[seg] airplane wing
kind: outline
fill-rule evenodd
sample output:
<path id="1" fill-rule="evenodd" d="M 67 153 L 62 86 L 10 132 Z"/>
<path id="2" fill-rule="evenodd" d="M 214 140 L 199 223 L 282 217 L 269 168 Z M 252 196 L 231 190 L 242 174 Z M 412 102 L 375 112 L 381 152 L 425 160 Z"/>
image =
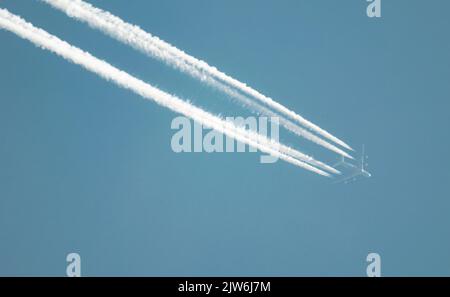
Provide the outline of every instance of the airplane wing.
<path id="1" fill-rule="evenodd" d="M 348 175 L 336 180 L 333 182 L 334 184 L 343 183 L 347 183 L 351 181 L 361 175 L 361 172 L 355 170 L 354 172 Z"/>
<path id="2" fill-rule="evenodd" d="M 334 168 L 339 167 L 343 167 L 349 169 L 355 168 L 357 167 L 352 164 L 347 162 L 346 162 L 343 156 L 342 155 L 342 159 L 341 159 L 336 163 L 333 165 Z"/>
<path id="3" fill-rule="evenodd" d="M 347 162 L 344 162 L 340 164 L 342 165 L 342 166 L 349 169 L 355 168 L 357 167 L 352 164 Z"/>

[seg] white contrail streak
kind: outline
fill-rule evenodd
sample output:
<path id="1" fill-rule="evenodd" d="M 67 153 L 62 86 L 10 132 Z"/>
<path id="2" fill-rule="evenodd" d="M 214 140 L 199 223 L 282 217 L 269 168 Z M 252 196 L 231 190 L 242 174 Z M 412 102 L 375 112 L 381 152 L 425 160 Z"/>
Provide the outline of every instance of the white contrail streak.
<path id="1" fill-rule="evenodd" d="M 281 116 L 265 106 L 256 102 L 245 96 L 235 90 L 230 88 L 225 85 L 218 83 L 215 87 L 221 90 L 225 93 L 241 101 L 245 105 L 249 107 L 252 111 L 263 114 L 269 117 L 278 117 L 280 124 L 293 133 L 304 138 L 322 146 L 341 155 L 350 159 L 354 159 L 353 157 L 344 151 L 326 141 L 312 133 L 302 128 L 283 116 Z M 207 78 L 206 81 L 207 81 L 212 78 Z"/>
<path id="2" fill-rule="evenodd" d="M 205 62 L 187 54 L 183 51 L 134 25 L 127 23 L 118 17 L 108 12 L 95 7 L 90 4 L 80 0 L 43 0 L 43 1 L 64 12 L 71 17 L 87 23 L 91 27 L 98 29 L 121 42 L 129 45 L 136 49 L 162 61 L 200 80 L 224 91 L 220 86 L 224 83 L 235 88 L 245 94 L 251 96 L 280 113 L 285 115 L 318 134 L 352 151 L 352 148 L 344 142 L 301 116 L 272 99 L 262 94 L 256 90 L 216 69 Z M 342 155 L 349 157 L 349 155 L 326 142 L 322 140 L 319 144 L 324 146 Z M 302 131 L 298 130 L 300 135 L 317 143 L 315 138 L 311 137 L 312 134 L 305 130 Z"/>
<path id="3" fill-rule="evenodd" d="M 295 165 L 324 176 L 330 176 L 330 174 L 281 152 L 281 148 L 287 152 L 298 154 L 303 158 L 309 158 L 318 164 L 328 167 L 330 167 L 279 143 L 266 137 L 235 125 L 194 106 L 183 100 L 160 90 L 125 72 L 118 69 L 106 62 L 97 58 L 86 52 L 65 42 L 41 29 L 35 27 L 30 23 L 4 9 L 0 9 L 0 28 L 7 30 L 35 44 L 35 45 L 52 52 L 75 64 L 79 65 L 107 80 L 113 82 L 119 86 L 132 91 L 143 97 L 154 101 L 159 104 L 185 116 L 191 118 L 204 126 L 212 128 L 228 136 L 288 162 Z M 281 147 L 279 151 L 273 147 Z"/>

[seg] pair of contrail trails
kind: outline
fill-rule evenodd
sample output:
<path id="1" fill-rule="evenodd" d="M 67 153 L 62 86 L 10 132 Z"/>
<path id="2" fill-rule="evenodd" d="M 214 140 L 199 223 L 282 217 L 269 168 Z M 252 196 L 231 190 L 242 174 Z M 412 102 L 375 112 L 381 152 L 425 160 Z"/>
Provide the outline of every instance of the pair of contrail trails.
<path id="1" fill-rule="evenodd" d="M 318 134 L 348 149 L 353 149 L 341 140 L 265 95 L 209 65 L 205 62 L 187 54 L 181 50 L 136 26 L 126 22 L 108 12 L 95 7 L 90 4 L 80 0 L 41 0 L 53 7 L 62 11 L 71 17 L 86 23 L 90 26 L 152 57 L 156 58 L 177 69 L 216 88 L 237 99 L 246 105 L 268 116 L 279 115 L 264 106 L 246 96 L 250 96 L 285 116 L 280 116 L 280 123 L 286 128 L 292 132 L 341 155 L 353 159 L 350 155 L 341 149 L 293 123 L 286 116 Z M 230 86 L 239 91 L 234 91 Z"/>
<path id="2" fill-rule="evenodd" d="M 41 29 L 35 27 L 18 16 L 10 13 L 7 9 L 0 9 L 0 28 L 7 30 L 33 43 L 37 46 L 50 51 L 73 63 L 81 66 L 87 70 L 92 72 L 109 81 L 113 82 L 119 86 L 132 91 L 146 99 L 150 99 L 163 106 L 192 119 L 205 126 L 216 130 L 234 139 L 300 167 L 324 176 L 330 176 L 330 174 L 309 164 L 313 164 L 334 173 L 339 173 L 337 170 L 287 146 L 281 144 L 264 136 L 242 127 L 238 127 L 232 122 L 226 121 L 203 110 L 177 97 L 158 89 L 94 56 L 84 51 L 65 42 Z"/>

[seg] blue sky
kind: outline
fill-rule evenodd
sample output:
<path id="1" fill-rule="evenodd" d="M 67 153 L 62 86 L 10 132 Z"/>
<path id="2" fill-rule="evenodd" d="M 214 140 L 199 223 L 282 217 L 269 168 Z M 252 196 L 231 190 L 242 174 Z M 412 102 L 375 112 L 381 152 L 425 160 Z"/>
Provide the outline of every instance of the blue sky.
<path id="1" fill-rule="evenodd" d="M 177 115 L 99 78 L 88 72 L 5 31 L 0 31 L 0 235 L 0 275 L 65 275 L 67 253 L 74 252 L 81 254 L 83 275 L 365 275 L 367 253 L 376 251 L 382 257 L 382 275 L 450 275 L 450 262 L 448 170 L 450 143 L 448 133 L 450 51 L 448 1 L 383 1 L 382 19 L 369 19 L 365 13 L 366 2 L 361 0 L 271 1 L 123 1 L 91 2 L 152 33 L 274 98 L 358 148 L 365 143 L 373 177 L 348 185 L 334 185 L 328 180 L 282 162 L 271 165 L 260 164 L 258 154 L 238 154 L 174 153 L 170 147 L 172 119 Z M 251 115 L 223 95 L 180 73 L 125 46 L 37 1 L 3 0 L 0 5 L 55 35 L 166 91 L 188 99 L 213 112 L 228 115 Z M 282 140 L 330 163 L 338 157 L 281 130 Z"/>

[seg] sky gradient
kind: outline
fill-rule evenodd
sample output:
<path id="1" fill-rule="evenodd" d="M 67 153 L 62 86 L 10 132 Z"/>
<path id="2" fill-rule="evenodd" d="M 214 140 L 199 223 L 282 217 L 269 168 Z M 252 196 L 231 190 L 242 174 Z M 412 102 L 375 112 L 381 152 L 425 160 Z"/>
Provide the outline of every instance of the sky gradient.
<path id="1" fill-rule="evenodd" d="M 345 185 L 334 185 L 329 180 L 283 162 L 260 164 L 258 153 L 174 153 L 171 149 L 171 121 L 178 115 L 98 77 L 5 31 L 0 31 L 0 275 L 65 275 L 67 253 L 75 252 L 81 255 L 83 275 L 136 275 L 157 276 L 188 275 L 365 276 L 367 253 L 378 252 L 382 258 L 382 275 L 450 275 L 449 158 L 450 54 L 448 1 L 383 1 L 382 19 L 370 19 L 365 15 L 366 1 L 293 1 L 120 1 L 89 1 L 135 24 L 274 98 L 342 139 L 357 149 L 365 143 L 372 178 Z M 164 90 L 190 100 L 212 112 L 232 116 L 252 114 L 222 94 L 74 20 L 38 1 L 3 0 L 0 5 L 64 40 Z M 281 129 L 281 140 L 331 164 L 338 157 Z"/>

